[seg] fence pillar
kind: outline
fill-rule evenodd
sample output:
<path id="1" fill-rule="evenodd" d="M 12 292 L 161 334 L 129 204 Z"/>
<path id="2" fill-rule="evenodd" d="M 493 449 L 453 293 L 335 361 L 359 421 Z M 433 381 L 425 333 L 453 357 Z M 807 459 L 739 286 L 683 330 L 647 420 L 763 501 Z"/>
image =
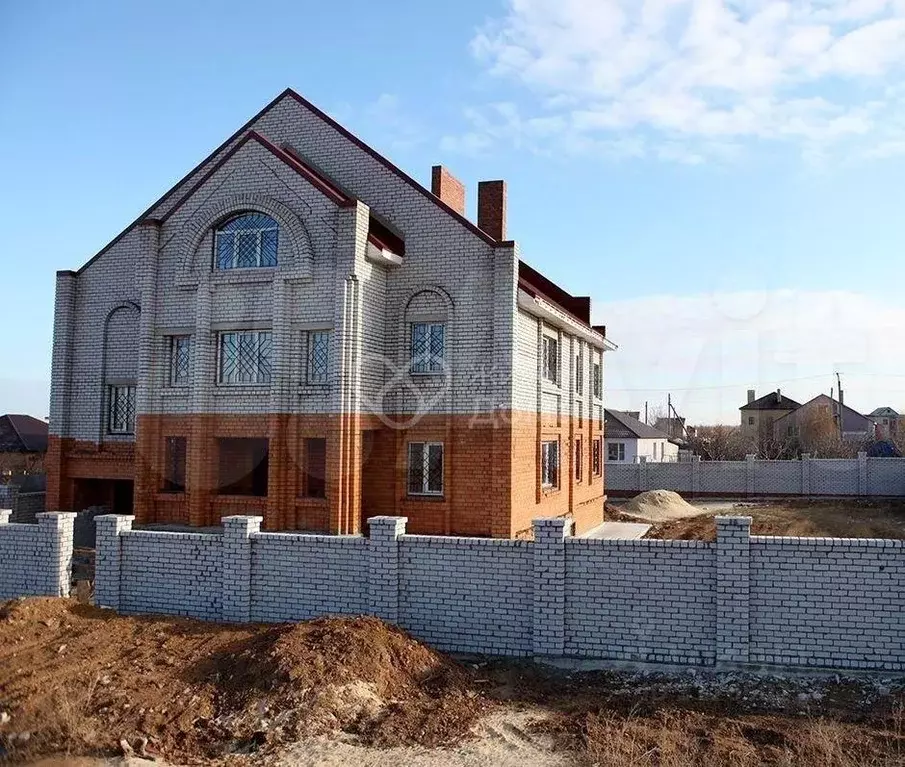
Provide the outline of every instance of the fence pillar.
<path id="1" fill-rule="evenodd" d="M 691 467 L 691 482 L 690 480 L 691 495 L 695 495 L 701 493 L 701 460 L 700 456 L 695 455 L 691 457 L 690 465 Z"/>
<path id="2" fill-rule="evenodd" d="M 52 596 L 69 597 L 71 584 L 74 522 L 76 514 L 72 512 L 43 512 L 36 514 L 36 520 L 40 531 L 41 551 L 45 558 L 43 573 L 45 580 L 42 593 Z"/>
<path id="3" fill-rule="evenodd" d="M 263 520 L 263 516 L 251 516 L 235 515 L 222 518 L 223 531 L 222 546 L 222 620 L 229 622 L 249 622 L 251 618 L 252 535 L 259 532 Z"/>
<path id="4" fill-rule="evenodd" d="M 122 542 L 121 535 L 131 529 L 135 517 L 131 515 L 102 515 L 95 518 L 96 536 L 95 603 L 99 606 L 119 610 L 121 601 Z"/>
<path id="5" fill-rule="evenodd" d="M 858 495 L 863 496 L 868 495 L 868 461 L 867 452 L 859 451 L 857 456 L 858 462 Z"/>
<path id="6" fill-rule="evenodd" d="M 565 538 L 573 533 L 573 521 L 565 518 L 533 519 L 533 651 L 534 655 L 563 656 L 565 652 Z"/>
<path id="7" fill-rule="evenodd" d="M 648 489 L 647 470 L 647 456 L 639 456 L 638 471 L 638 488 L 639 492 L 643 492 Z"/>
<path id="8" fill-rule="evenodd" d="M 811 496 L 811 457 L 809 453 L 803 453 L 801 456 L 801 494 L 804 496 Z"/>
<path id="9" fill-rule="evenodd" d="M 0 524 L 9 524 L 12 513 L 12 509 L 0 509 Z"/>
<path id="10" fill-rule="evenodd" d="M 399 623 L 399 538 L 405 533 L 407 517 L 377 516 L 368 519 L 369 535 L 368 551 L 369 563 L 369 609 L 372 614 L 390 623 Z"/>
<path id="11" fill-rule="evenodd" d="M 751 517 L 728 517 L 716 517 L 717 538 L 716 543 L 716 661 L 747 663 L 749 659 L 750 612 L 749 606 L 750 592 L 750 535 Z"/>
<path id="12" fill-rule="evenodd" d="M 756 490 L 755 482 L 756 480 L 756 468 L 755 463 L 756 459 L 756 455 L 752 454 L 746 454 L 746 495 L 753 495 Z"/>

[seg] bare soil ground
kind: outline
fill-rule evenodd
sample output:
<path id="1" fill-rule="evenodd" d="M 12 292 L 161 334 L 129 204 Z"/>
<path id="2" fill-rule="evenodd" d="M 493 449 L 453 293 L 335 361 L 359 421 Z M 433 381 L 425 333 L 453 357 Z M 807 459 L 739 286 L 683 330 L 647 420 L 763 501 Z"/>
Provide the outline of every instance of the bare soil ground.
<path id="1" fill-rule="evenodd" d="M 718 511 L 704 510 L 700 515 L 656 524 L 646 534 L 645 538 L 695 540 L 715 540 L 715 515 L 743 515 L 752 517 L 752 535 L 815 537 L 905 539 L 905 500 L 818 500 L 792 499 L 781 501 L 758 503 L 740 503 L 730 510 L 722 509 Z M 619 510 L 608 508 L 607 518 L 621 517 Z"/>
<path id="2" fill-rule="evenodd" d="M 180 764 L 229 764 L 481 767 L 597 764 L 606 767 L 753 767 L 758 764 L 812 767 L 886 767 L 905 764 L 905 681 L 872 677 L 767 677 L 697 670 L 680 673 L 614 672 L 571 673 L 525 662 L 451 658 L 427 648 L 399 630 L 370 618 L 325 619 L 280 626 L 229 626 L 163 617 L 125 617 L 63 599 L 29 599 L 7 603 L 0 617 L 0 761 L 89 765 L 92 757 L 112 759 L 132 751 Z"/>

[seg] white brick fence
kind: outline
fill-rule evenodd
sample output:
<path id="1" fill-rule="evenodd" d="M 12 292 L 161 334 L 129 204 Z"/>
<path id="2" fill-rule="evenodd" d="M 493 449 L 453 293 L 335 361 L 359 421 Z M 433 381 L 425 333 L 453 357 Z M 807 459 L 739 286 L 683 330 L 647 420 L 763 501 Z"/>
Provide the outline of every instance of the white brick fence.
<path id="1" fill-rule="evenodd" d="M 125 613 L 157 612 L 231 621 L 291 621 L 322 615 L 373 614 L 400 625 L 419 638 L 446 650 L 519 656 L 542 655 L 696 664 L 724 662 L 905 670 L 905 541 L 750 537 L 750 517 L 718 518 L 718 541 L 598 540 L 567 537 L 572 523 L 561 519 L 536 520 L 533 541 L 406 535 L 403 518 L 379 517 L 369 520 L 371 538 L 259 532 L 259 517 L 226 517 L 222 535 L 132 531 L 132 517 L 98 516 L 97 602 Z"/>
<path id="2" fill-rule="evenodd" d="M 36 514 L 37 524 L 10 524 L 11 510 L 0 510 L 0 601 L 20 596 L 69 596 L 73 541 L 73 525 L 76 514 L 63 512 L 41 513 Z"/>
<path id="3" fill-rule="evenodd" d="M 534 541 L 406 535 L 404 518 L 380 517 L 369 519 L 371 538 L 260 532 L 260 517 L 226 517 L 222 534 L 133 531 L 132 517 L 108 515 L 97 517 L 96 603 L 127 613 L 163 613 L 226 621 L 294 621 L 322 615 L 373 614 L 404 627 L 417 637 L 446 650 L 517 656 L 561 656 L 691 664 L 750 663 L 905 671 L 905 541 L 751 537 L 749 517 L 717 517 L 717 541 L 599 540 L 569 537 L 571 522 L 560 519 L 535 520 Z M 37 525 L 8 524 L 9 512 L 0 512 L 0 597 L 69 594 L 73 514 L 41 513 Z"/>
<path id="4" fill-rule="evenodd" d="M 607 494 L 614 496 L 634 495 L 645 490 L 662 489 L 671 490 L 690 496 L 765 496 L 788 495 L 813 496 L 905 496 L 905 458 L 871 458 L 862 453 L 855 459 L 815 459 L 804 455 L 801 460 L 757 460 L 751 455 L 744 461 L 702 461 L 697 459 L 685 462 L 667 463 L 605 464 L 605 482 Z"/>

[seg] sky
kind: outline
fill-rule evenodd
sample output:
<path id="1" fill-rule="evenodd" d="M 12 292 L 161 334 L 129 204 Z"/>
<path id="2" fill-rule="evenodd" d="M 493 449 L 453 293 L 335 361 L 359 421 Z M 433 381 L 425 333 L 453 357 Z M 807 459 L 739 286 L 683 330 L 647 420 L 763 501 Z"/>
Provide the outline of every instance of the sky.
<path id="1" fill-rule="evenodd" d="M 847 403 L 863 412 L 887 405 L 905 413 L 905 287 L 905 0 L 796 0 L 789 2 L 694 0 L 462 0 L 455 3 L 353 0 L 332 4 L 299 1 L 155 2 L 153 14 L 141 3 L 83 0 L 76 3 L 0 0 L 0 203 L 6 225 L 0 255 L 0 322 L 5 340 L 0 371 L 0 411 L 47 415 L 55 270 L 78 268 L 232 132 L 288 85 L 311 100 L 429 187 L 431 165 L 442 163 L 466 183 L 472 219 L 478 180 L 504 178 L 508 187 L 508 235 L 519 242 L 523 258 L 572 293 L 592 296 L 594 317 L 620 349 L 606 357 L 606 404 L 623 409 L 663 408 L 667 397 L 691 423 L 735 423 L 749 387 L 761 394 L 777 388 L 801 402 L 830 389 L 840 371 Z"/>

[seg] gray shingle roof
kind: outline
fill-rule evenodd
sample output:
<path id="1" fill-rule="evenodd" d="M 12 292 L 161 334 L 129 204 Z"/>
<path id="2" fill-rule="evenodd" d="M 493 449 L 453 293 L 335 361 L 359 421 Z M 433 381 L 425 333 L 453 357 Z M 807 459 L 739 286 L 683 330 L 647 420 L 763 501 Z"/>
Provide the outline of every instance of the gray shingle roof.
<path id="1" fill-rule="evenodd" d="M 741 410 L 793 410 L 800 408 L 801 404 L 783 395 L 777 396 L 777 392 L 771 392 L 751 402 L 744 405 L 739 408 Z"/>
<path id="2" fill-rule="evenodd" d="M 31 416 L 19 414 L 7 414 L 0 416 L 0 452 L 45 452 L 47 448 L 48 436 L 48 427 L 47 423 Z"/>
<path id="3" fill-rule="evenodd" d="M 669 435 L 631 416 L 623 411 L 605 409 L 605 437 L 626 438 L 656 439 L 669 440 Z"/>

